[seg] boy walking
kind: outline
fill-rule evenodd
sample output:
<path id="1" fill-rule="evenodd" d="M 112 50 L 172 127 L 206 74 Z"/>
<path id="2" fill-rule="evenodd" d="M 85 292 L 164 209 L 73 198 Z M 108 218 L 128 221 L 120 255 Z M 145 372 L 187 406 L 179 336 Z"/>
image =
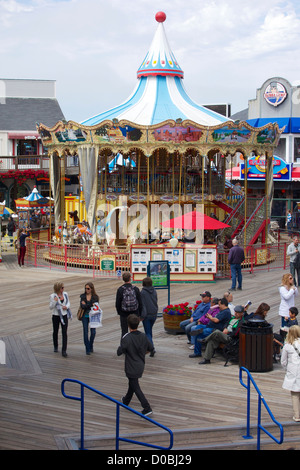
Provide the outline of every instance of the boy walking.
<path id="1" fill-rule="evenodd" d="M 125 354 L 125 373 L 128 379 L 128 390 L 126 394 L 122 399 L 123 404 L 128 406 L 134 393 L 139 400 L 143 408 L 141 413 L 146 416 L 152 414 L 152 410 L 148 401 L 141 390 L 139 383 L 139 378 L 141 378 L 144 370 L 145 362 L 145 356 L 147 352 L 151 352 L 154 348 L 150 341 L 144 333 L 138 331 L 139 319 L 135 314 L 130 314 L 127 319 L 130 332 L 128 333 L 121 339 L 121 343 L 117 351 L 118 356 Z"/>

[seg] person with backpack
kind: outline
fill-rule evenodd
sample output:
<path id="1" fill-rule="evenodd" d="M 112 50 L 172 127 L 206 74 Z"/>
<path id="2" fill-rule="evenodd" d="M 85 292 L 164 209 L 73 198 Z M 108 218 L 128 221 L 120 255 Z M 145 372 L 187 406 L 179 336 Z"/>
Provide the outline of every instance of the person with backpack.
<path id="1" fill-rule="evenodd" d="M 130 314 L 134 314 L 141 318 L 142 314 L 142 303 L 140 291 L 137 287 L 131 284 L 131 275 L 129 272 L 125 272 L 122 277 L 124 282 L 124 284 L 118 288 L 116 295 L 116 302 L 115 304 L 117 312 L 120 317 L 120 323 L 121 327 L 122 337 L 128 332 L 128 327 L 127 318 Z"/>

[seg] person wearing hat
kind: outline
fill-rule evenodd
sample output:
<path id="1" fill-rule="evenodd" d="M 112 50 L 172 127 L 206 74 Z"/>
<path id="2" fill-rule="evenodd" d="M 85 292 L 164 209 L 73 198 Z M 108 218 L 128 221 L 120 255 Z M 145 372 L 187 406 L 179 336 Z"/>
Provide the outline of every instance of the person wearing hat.
<path id="1" fill-rule="evenodd" d="M 245 310 L 242 305 L 237 305 L 234 309 L 235 315 L 230 320 L 227 326 L 222 331 L 218 330 L 214 330 L 211 334 L 202 340 L 202 343 L 205 343 L 206 345 L 205 351 L 203 355 L 203 360 L 198 363 L 201 364 L 208 364 L 213 356 L 214 352 L 221 344 L 225 344 L 229 343 L 231 339 L 239 335 L 240 326 L 243 321 L 243 318 Z"/>
<path id="2" fill-rule="evenodd" d="M 201 352 L 202 347 L 201 343 L 201 339 L 205 338 L 211 334 L 215 329 L 222 331 L 225 327 L 230 321 L 232 316 L 229 308 L 228 307 L 228 303 L 227 299 L 223 298 L 219 300 L 219 304 L 220 310 L 218 314 L 214 317 L 208 313 L 207 316 L 210 320 L 207 326 L 203 326 L 203 328 L 198 330 L 199 334 L 197 335 L 197 339 L 195 343 L 194 354 L 189 355 L 190 358 L 198 357 L 202 355 Z"/>
<path id="3" fill-rule="evenodd" d="M 205 291 L 205 292 L 201 294 L 202 300 L 202 301 L 198 306 L 189 319 L 185 320 L 180 323 L 180 328 L 186 332 L 188 339 L 189 343 L 191 341 L 191 337 L 190 333 L 193 326 L 197 325 L 198 320 L 205 314 L 207 313 L 210 308 L 211 294 L 209 291 Z"/>
<path id="4" fill-rule="evenodd" d="M 219 299 L 216 297 L 212 297 L 211 300 L 211 304 L 210 308 L 207 313 L 206 313 L 197 321 L 197 325 L 196 326 L 192 326 L 190 333 L 192 346 L 190 346 L 190 349 L 194 349 L 195 341 L 196 341 L 196 337 L 199 333 L 199 329 L 203 329 L 203 326 L 207 326 L 210 321 L 209 317 L 208 319 L 208 314 L 209 314 L 214 317 L 218 314 L 220 310 L 219 303 Z"/>

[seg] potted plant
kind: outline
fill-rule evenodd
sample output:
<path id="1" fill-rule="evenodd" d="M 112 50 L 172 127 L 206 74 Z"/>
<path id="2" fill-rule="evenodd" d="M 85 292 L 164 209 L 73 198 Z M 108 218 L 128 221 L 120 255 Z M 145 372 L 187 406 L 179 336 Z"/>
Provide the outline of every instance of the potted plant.
<path id="1" fill-rule="evenodd" d="M 167 333 L 172 334 L 183 333 L 183 331 L 180 327 L 181 322 L 190 318 L 192 314 L 193 308 L 189 306 L 189 302 L 185 302 L 178 304 L 173 304 L 166 306 L 163 310 L 163 314 L 164 328 Z"/>

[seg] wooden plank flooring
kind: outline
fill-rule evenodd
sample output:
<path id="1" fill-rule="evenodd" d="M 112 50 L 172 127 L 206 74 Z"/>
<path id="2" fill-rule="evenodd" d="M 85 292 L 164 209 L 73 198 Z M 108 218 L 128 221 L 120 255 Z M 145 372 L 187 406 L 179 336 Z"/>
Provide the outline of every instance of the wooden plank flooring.
<path id="1" fill-rule="evenodd" d="M 63 436 L 79 434 L 79 403 L 62 397 L 60 389 L 61 381 L 65 378 L 77 379 L 119 400 L 127 389 L 127 380 L 124 373 L 124 358 L 116 355 L 120 337 L 119 319 L 115 310 L 115 293 L 121 281 L 113 279 L 98 279 L 94 281 L 104 313 L 103 328 L 97 331 L 94 354 L 86 357 L 82 337 L 82 324 L 75 319 L 80 296 L 87 280 L 94 280 L 85 274 L 71 274 L 52 270 L 28 268 L 18 268 L 14 255 L 4 253 L 0 269 L 1 294 L 0 299 L 0 337 L 7 345 L 7 364 L 0 366 L 0 449 L 29 450 L 56 449 L 64 443 Z M 172 429 L 202 428 L 244 424 L 246 413 L 246 391 L 239 383 L 239 367 L 233 363 L 224 369 L 224 361 L 219 357 L 214 358 L 209 366 L 200 366 L 197 359 L 188 358 L 190 352 L 184 335 L 169 336 L 164 330 L 162 318 L 158 318 L 154 328 L 154 340 L 157 352 L 154 358 L 147 357 L 145 373 L 141 381 L 142 387 L 154 410 L 153 418 Z M 278 316 L 279 296 L 278 292 L 283 270 L 276 269 L 268 272 L 262 271 L 256 274 L 244 273 L 244 290 L 234 293 L 234 304 L 244 303 L 250 298 L 255 309 L 262 301 L 270 304 L 271 310 L 267 319 L 274 324 L 274 331 L 278 331 L 280 322 Z M 68 359 L 53 351 L 51 314 L 48 300 L 56 280 L 62 280 L 69 295 L 74 317 L 68 329 Z M 282 390 L 284 372 L 279 364 L 275 364 L 272 372 L 253 374 L 258 386 L 278 421 L 285 421 L 293 419 L 289 392 Z M 114 406 L 102 398 L 87 391 L 86 396 L 85 429 L 86 435 L 111 435 L 114 431 Z M 171 302 L 196 301 L 200 293 L 207 289 L 219 297 L 230 286 L 228 281 L 220 280 L 214 283 L 194 284 L 176 284 L 171 287 Z M 129 433 L 152 430 L 152 425 L 121 410 L 121 431 Z M 167 291 L 158 291 L 161 309 L 167 302 Z M 66 392 L 76 396 L 79 391 L 74 385 L 68 385 Z M 134 399 L 131 405 L 140 411 L 140 404 Z M 264 412 L 263 418 L 270 421 Z"/>

